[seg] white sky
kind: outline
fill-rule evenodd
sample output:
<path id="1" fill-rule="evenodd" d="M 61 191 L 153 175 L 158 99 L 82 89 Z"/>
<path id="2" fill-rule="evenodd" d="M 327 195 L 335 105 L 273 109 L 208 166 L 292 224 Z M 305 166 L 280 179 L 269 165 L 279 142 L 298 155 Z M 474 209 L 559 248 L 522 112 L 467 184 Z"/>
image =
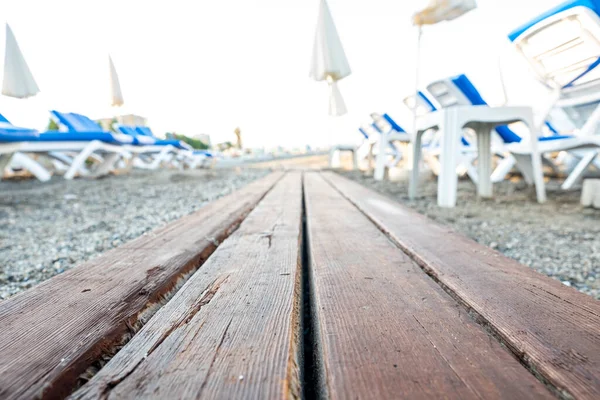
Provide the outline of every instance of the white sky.
<path id="1" fill-rule="evenodd" d="M 411 15 L 426 4 L 427 0 L 329 0 L 329 5 L 353 73 L 339 84 L 350 113 L 340 118 L 327 117 L 328 91 L 326 83 L 309 80 L 308 73 L 319 0 L 223 0 L 217 1 L 93 0 L 1 0 L 0 14 L 10 25 L 42 92 L 33 99 L 19 100 L 0 96 L 0 111 L 15 124 L 43 129 L 48 119 L 47 109 L 79 112 L 94 118 L 112 115 L 109 105 L 108 53 L 112 55 L 120 80 L 125 102 L 122 112 L 144 115 L 155 132 L 175 131 L 190 135 L 208 132 L 214 142 L 233 140 L 233 128 L 240 126 L 245 146 L 319 146 L 360 141 L 359 125 L 369 121 L 370 112 L 389 112 L 402 126 L 411 127 L 411 116 L 402 104 L 402 98 L 414 91 L 416 43 L 416 30 L 410 24 Z M 478 9 L 454 21 L 426 28 L 422 40 L 421 84 L 457 73 L 467 73 L 490 103 L 500 103 L 502 99 L 497 67 L 499 53 L 504 52 L 510 103 L 528 105 L 537 99 L 529 72 L 512 55 L 506 34 L 530 18 L 558 4 L 561 0 L 478 0 Z M 4 28 L 0 32 L 0 48 L 4 54 Z"/>

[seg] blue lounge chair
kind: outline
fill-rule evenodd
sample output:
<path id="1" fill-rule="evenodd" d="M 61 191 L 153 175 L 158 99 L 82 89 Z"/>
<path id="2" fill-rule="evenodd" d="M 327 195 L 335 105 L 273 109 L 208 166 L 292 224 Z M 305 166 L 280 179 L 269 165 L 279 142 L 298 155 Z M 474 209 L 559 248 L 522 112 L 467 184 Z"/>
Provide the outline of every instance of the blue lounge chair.
<path id="1" fill-rule="evenodd" d="M 184 157 L 185 161 L 192 170 L 199 166 L 205 167 L 211 165 L 215 161 L 215 156 L 210 150 L 195 150 L 188 144 L 182 141 L 174 139 L 160 139 L 155 136 L 150 128 L 145 126 L 136 126 L 135 129 L 139 134 L 154 138 L 156 140 L 156 144 L 161 145 L 171 145 L 177 148 L 191 152 L 191 156 L 188 152 Z"/>
<path id="2" fill-rule="evenodd" d="M 540 116 L 543 121 L 554 107 L 563 110 L 576 128 L 575 134 L 579 137 L 600 134 L 599 126 L 600 119 L 600 0 L 571 0 L 562 3 L 513 30 L 508 36 L 517 50 L 529 64 L 536 78 L 549 89 L 548 99 Z M 592 162 L 596 162 L 596 167 L 600 165 L 596 159 L 597 151 L 570 151 L 581 159 L 573 171 L 563 187 L 568 188 L 577 180 Z"/>
<path id="3" fill-rule="evenodd" d="M 430 83 L 426 88 L 442 107 L 465 106 L 484 106 L 488 105 L 473 84 L 465 74 Z M 512 157 L 507 157 L 497 168 L 492 175 L 492 182 L 502 180 L 511 167 L 516 163 L 528 183 L 532 183 L 534 179 L 531 163 L 531 148 L 523 138 L 507 126 L 500 126 L 495 129 L 505 151 L 510 153 Z M 596 151 L 600 146 L 600 137 L 578 137 L 570 135 L 555 135 L 538 138 L 538 147 L 541 154 L 567 150 L 591 148 Z M 564 183 L 562 188 L 567 189 L 578 179 L 583 171 L 574 171 Z"/>
<path id="4" fill-rule="evenodd" d="M 27 154 L 30 153 L 45 154 L 55 159 L 66 161 L 69 165 L 64 176 L 68 179 L 72 179 L 77 173 L 86 174 L 90 173 L 84 166 L 86 159 L 94 153 L 108 154 L 110 156 L 101 162 L 94 174 L 103 174 L 109 171 L 116 158 L 123 154 L 124 147 L 131 144 L 133 140 L 125 135 L 113 134 L 106 132 L 89 130 L 82 133 L 66 131 L 58 131 L 38 132 L 32 129 L 13 126 L 5 117 L 0 116 L 0 164 L 2 170 L 12 162 L 30 171 L 39 179 L 43 181 L 50 179 L 50 172 Z M 74 152 L 78 155 L 73 159 L 64 156 L 64 152 Z"/>

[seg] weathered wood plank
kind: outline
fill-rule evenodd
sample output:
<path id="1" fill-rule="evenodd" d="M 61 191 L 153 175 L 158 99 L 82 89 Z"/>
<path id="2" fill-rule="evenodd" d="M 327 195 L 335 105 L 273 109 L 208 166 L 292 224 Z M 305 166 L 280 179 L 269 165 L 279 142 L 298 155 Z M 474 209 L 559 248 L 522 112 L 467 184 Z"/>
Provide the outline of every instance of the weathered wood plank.
<path id="1" fill-rule="evenodd" d="M 359 398 L 503 398 L 507 399 L 536 398 L 552 398 L 551 393 L 494 339 L 481 329 L 464 310 L 358 210 L 334 189 L 317 173 L 305 174 L 305 190 L 314 308 L 318 313 L 318 328 L 325 374 L 322 384 L 332 399 Z"/>
<path id="2" fill-rule="evenodd" d="M 283 175 L 272 174 L 206 206 L 195 213 L 70 270 L 0 304 L 0 399 L 66 396 L 74 389 L 80 375 L 101 356 L 123 341 L 138 325 L 160 306 L 160 302 L 186 275 L 196 270 L 214 250 L 216 243 L 227 237 Z"/>
<path id="3" fill-rule="evenodd" d="M 534 271 L 527 267 L 465 237 L 447 227 L 443 227 L 387 198 L 346 179 L 336 174 L 326 173 L 325 177 L 352 202 L 374 221 L 429 274 L 444 285 L 451 293 L 479 316 L 481 322 L 493 330 L 516 355 L 541 377 L 559 390 L 563 395 L 583 399 L 600 398 L 600 303 L 592 298 Z"/>
<path id="4" fill-rule="evenodd" d="M 301 174 L 289 172 L 250 214 L 237 231 L 221 244 L 199 271 L 195 273 L 181 289 L 93 379 L 72 396 L 77 399 L 104 398 L 219 398 L 223 399 L 246 398 L 272 398 L 299 397 L 299 374 L 297 356 L 299 313 L 301 221 Z"/>

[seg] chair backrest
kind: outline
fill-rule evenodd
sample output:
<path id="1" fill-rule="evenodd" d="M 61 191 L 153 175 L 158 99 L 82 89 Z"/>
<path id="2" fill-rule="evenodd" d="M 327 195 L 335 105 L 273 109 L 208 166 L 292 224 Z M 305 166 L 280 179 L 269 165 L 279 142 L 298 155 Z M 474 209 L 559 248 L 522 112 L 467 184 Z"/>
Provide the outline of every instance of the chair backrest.
<path id="1" fill-rule="evenodd" d="M 403 102 L 408 109 L 412 111 L 416 106 L 416 111 L 418 116 L 424 115 L 437 110 L 437 108 L 424 92 L 418 91 L 416 97 L 414 94 L 406 97 L 403 100 Z"/>
<path id="2" fill-rule="evenodd" d="M 121 133 L 126 134 L 131 136 L 135 136 L 139 135 L 139 134 L 134 127 L 120 124 L 115 124 L 114 127 Z"/>
<path id="3" fill-rule="evenodd" d="M 400 133 L 406 133 L 406 131 L 399 125 L 386 113 L 382 115 L 377 113 L 372 113 L 371 116 L 373 120 L 373 125 L 378 132 L 385 132 L 394 131 Z"/>
<path id="4" fill-rule="evenodd" d="M 508 36 L 519 52 L 526 60 L 539 81 L 552 89 L 561 91 L 561 100 L 568 99 L 567 106 L 562 108 L 577 126 L 583 126 L 600 101 L 600 0 L 569 0 L 544 13 L 511 32 Z"/>
<path id="5" fill-rule="evenodd" d="M 153 133 L 149 127 L 143 126 L 136 126 L 135 129 L 137 132 L 139 134 L 152 137 L 155 137 Z"/>
<path id="6" fill-rule="evenodd" d="M 104 130 L 99 124 L 93 121 L 87 117 L 76 113 L 62 113 L 52 109 L 51 114 L 55 119 L 58 123 L 66 128 L 70 131 L 75 132 L 103 132 Z"/>
<path id="7" fill-rule="evenodd" d="M 457 76 L 434 82 L 427 86 L 428 91 L 443 108 L 462 105 L 488 105 L 479 92 L 466 75 L 462 74 Z M 507 125 L 496 127 L 496 131 L 503 141 L 506 143 L 521 142 L 521 137 L 511 130 Z"/>
<path id="8" fill-rule="evenodd" d="M 363 127 L 360 127 L 359 130 L 359 132 L 363 135 L 365 139 L 368 139 L 369 137 L 368 133 L 366 131 Z"/>

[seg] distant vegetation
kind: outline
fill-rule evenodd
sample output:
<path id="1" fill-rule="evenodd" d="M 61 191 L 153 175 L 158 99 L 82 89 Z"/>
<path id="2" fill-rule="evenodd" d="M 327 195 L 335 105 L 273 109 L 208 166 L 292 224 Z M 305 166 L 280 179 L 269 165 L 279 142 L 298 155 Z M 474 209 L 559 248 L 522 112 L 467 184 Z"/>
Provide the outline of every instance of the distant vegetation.
<path id="1" fill-rule="evenodd" d="M 53 119 L 49 119 L 49 121 L 48 125 L 46 129 L 48 131 L 57 131 L 59 130 L 59 126 L 58 125 Z"/>
<path id="2" fill-rule="evenodd" d="M 200 150 L 204 150 L 210 148 L 207 144 L 200 140 L 195 138 L 188 137 L 184 135 L 175 133 L 168 133 L 166 134 L 167 138 L 170 138 L 182 141 L 192 146 L 192 148 Z"/>

